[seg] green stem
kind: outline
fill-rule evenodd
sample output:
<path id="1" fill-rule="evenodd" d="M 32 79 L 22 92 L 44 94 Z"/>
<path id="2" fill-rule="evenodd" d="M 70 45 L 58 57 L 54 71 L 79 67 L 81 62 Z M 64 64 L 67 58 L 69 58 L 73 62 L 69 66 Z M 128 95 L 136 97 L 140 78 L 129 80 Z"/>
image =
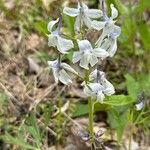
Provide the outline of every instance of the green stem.
<path id="1" fill-rule="evenodd" d="M 89 129 L 91 140 L 90 138 L 91 146 L 91 150 L 93 149 L 93 143 L 94 145 L 93 141 L 94 143 L 94 138 L 93 125 L 93 109 L 94 103 L 91 97 L 88 98 L 88 102 L 89 116 Z"/>

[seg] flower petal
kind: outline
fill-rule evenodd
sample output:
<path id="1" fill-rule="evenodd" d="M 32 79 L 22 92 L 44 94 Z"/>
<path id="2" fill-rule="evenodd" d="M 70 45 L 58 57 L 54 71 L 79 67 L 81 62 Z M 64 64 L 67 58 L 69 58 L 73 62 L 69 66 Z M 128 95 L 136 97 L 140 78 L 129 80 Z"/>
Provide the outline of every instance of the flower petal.
<path id="1" fill-rule="evenodd" d="M 98 64 L 98 60 L 96 56 L 92 55 L 91 54 L 90 61 L 89 59 L 90 65 L 93 67 L 97 62 Z"/>
<path id="2" fill-rule="evenodd" d="M 73 55 L 73 60 L 72 58 L 73 63 L 74 63 L 78 62 L 81 58 L 81 53 L 79 52 L 74 52 Z"/>
<path id="3" fill-rule="evenodd" d="M 50 68 L 58 68 L 59 67 L 58 64 L 58 60 L 53 60 L 55 61 L 48 61 L 48 64 Z"/>
<path id="4" fill-rule="evenodd" d="M 107 22 L 104 22 L 95 20 L 93 21 L 92 22 L 92 28 L 98 30 L 98 31 L 104 28 L 106 23 Z"/>
<path id="5" fill-rule="evenodd" d="M 101 98 L 102 96 L 101 100 L 104 96 L 102 92 L 102 88 L 103 89 L 102 85 L 98 83 L 90 83 L 86 85 L 85 85 L 84 89 L 84 93 L 88 96 L 92 96 L 93 98 L 98 99 L 96 98 L 100 99 L 100 95 L 97 95 L 101 93 Z"/>
<path id="6" fill-rule="evenodd" d="M 87 5 L 86 4 L 82 2 L 82 7 L 84 10 L 85 11 L 89 10 Z M 78 5 L 78 7 L 79 7 L 79 6 Z"/>
<path id="7" fill-rule="evenodd" d="M 97 94 L 97 102 L 98 100 L 101 104 L 102 103 L 105 97 L 103 93 L 101 92 L 103 91 L 99 91 Z"/>
<path id="8" fill-rule="evenodd" d="M 80 65 L 79 63 L 80 67 L 81 67 L 85 69 L 89 69 L 89 67 L 88 67 L 91 54 L 89 53 L 84 53 L 82 57 L 81 56 Z"/>
<path id="9" fill-rule="evenodd" d="M 101 44 L 100 48 L 106 50 L 107 51 L 110 47 L 110 39 L 106 38 L 102 41 L 102 46 Z"/>
<path id="10" fill-rule="evenodd" d="M 88 51 L 93 49 L 91 43 L 87 40 L 80 40 L 82 41 L 78 41 L 78 45 L 81 52 L 83 52 Z"/>
<path id="11" fill-rule="evenodd" d="M 74 45 L 72 41 L 67 39 L 61 38 L 63 37 L 58 36 L 57 39 L 58 39 L 58 43 L 57 47 L 60 52 L 64 54 L 68 52 L 65 52 L 72 48 L 74 47 Z"/>
<path id="12" fill-rule="evenodd" d="M 75 33 L 78 33 L 79 32 L 81 27 L 82 27 L 83 23 L 83 19 L 82 21 L 81 16 L 80 14 L 78 17 L 77 15 L 74 26 Z"/>
<path id="13" fill-rule="evenodd" d="M 121 28 L 119 26 L 115 25 L 113 30 L 112 33 L 111 32 L 109 36 L 111 36 L 111 38 L 117 38 L 121 33 Z"/>
<path id="14" fill-rule="evenodd" d="M 90 73 L 89 77 L 89 81 L 96 81 L 97 80 L 97 76 L 99 72 L 100 78 L 100 79 L 105 77 L 105 73 L 102 71 L 100 71 L 96 69 L 94 71 Z"/>
<path id="15" fill-rule="evenodd" d="M 104 88 L 103 92 L 105 92 L 103 93 L 109 96 L 115 93 L 115 90 L 113 85 L 106 79 L 104 79 L 104 82 L 103 80 L 102 84 Z"/>
<path id="16" fill-rule="evenodd" d="M 63 13 L 69 16 L 74 17 L 78 16 L 80 12 L 80 10 L 78 9 L 66 7 L 63 9 Z"/>
<path id="17" fill-rule="evenodd" d="M 60 82 L 61 82 L 66 85 L 68 85 L 72 83 L 70 76 L 68 75 L 64 69 L 63 69 L 59 71 L 59 78 Z"/>
<path id="18" fill-rule="evenodd" d="M 64 69 L 69 71 L 75 74 L 78 74 L 72 67 L 65 63 L 61 63 L 61 67 Z"/>
<path id="19" fill-rule="evenodd" d="M 54 48 L 57 44 L 57 37 L 52 35 L 51 33 L 49 36 L 48 34 L 48 46 L 53 46 Z"/>
<path id="20" fill-rule="evenodd" d="M 57 22 L 58 24 L 59 18 L 57 18 L 57 20 L 50 21 L 48 24 L 47 28 L 49 32 L 52 32 L 53 27 Z"/>
<path id="21" fill-rule="evenodd" d="M 109 34 L 113 33 L 116 27 L 116 26 L 113 21 L 108 21 L 110 22 L 107 22 L 103 31 L 105 35 L 109 35 Z"/>
<path id="22" fill-rule="evenodd" d="M 103 86 L 99 83 L 90 83 L 89 86 L 96 95 L 98 92 L 103 90 Z"/>
<path id="23" fill-rule="evenodd" d="M 89 9 L 85 11 L 85 14 L 90 18 L 97 19 L 95 18 L 100 18 L 102 15 L 102 11 L 97 9 Z"/>
<path id="24" fill-rule="evenodd" d="M 59 79 L 59 69 L 55 68 L 52 69 L 52 70 L 55 82 L 58 83 Z"/>
<path id="25" fill-rule="evenodd" d="M 88 16 L 84 15 L 82 18 L 84 23 L 86 26 L 87 27 L 90 29 L 92 29 L 92 21 Z"/>
<path id="26" fill-rule="evenodd" d="M 118 11 L 114 6 L 113 4 L 110 5 L 111 9 L 111 18 L 114 19 L 118 16 Z"/>
<path id="27" fill-rule="evenodd" d="M 86 95 L 89 96 L 93 96 L 93 92 L 91 90 L 89 86 L 85 85 L 83 90 Z"/>
<path id="28" fill-rule="evenodd" d="M 104 39 L 105 38 L 109 35 L 111 34 L 109 33 L 113 33 L 115 27 L 114 22 L 110 21 L 107 23 L 106 22 L 104 29 L 103 27 L 103 32 L 102 33 L 98 40 L 97 39 L 96 45 L 98 45 L 98 47 L 101 47 L 102 43 Z"/>
<path id="29" fill-rule="evenodd" d="M 52 70 L 55 82 L 58 83 L 58 79 L 59 73 L 58 75 L 59 69 L 59 67 L 58 60 L 53 60 L 55 61 L 48 61 L 48 64 L 49 66 Z"/>
<path id="30" fill-rule="evenodd" d="M 102 59 L 104 59 L 109 56 L 109 53 L 105 50 L 101 48 L 96 48 L 92 51 L 94 55 Z"/>
<path id="31" fill-rule="evenodd" d="M 112 57 L 113 57 L 117 50 L 117 41 L 118 40 L 114 39 L 112 40 L 111 41 L 111 45 L 109 49 L 108 50 L 109 56 Z"/>
<path id="32" fill-rule="evenodd" d="M 114 88 L 112 87 L 114 86 L 110 87 L 104 90 L 104 94 L 106 94 L 108 96 L 113 95 L 115 92 Z"/>
<path id="33" fill-rule="evenodd" d="M 97 71 L 99 70 L 95 69 L 94 71 L 90 73 L 89 77 L 89 81 L 91 81 L 96 80 L 97 76 Z"/>
<path id="34" fill-rule="evenodd" d="M 144 106 L 144 102 L 142 101 L 134 106 L 136 106 L 136 110 L 138 111 L 141 110 Z"/>

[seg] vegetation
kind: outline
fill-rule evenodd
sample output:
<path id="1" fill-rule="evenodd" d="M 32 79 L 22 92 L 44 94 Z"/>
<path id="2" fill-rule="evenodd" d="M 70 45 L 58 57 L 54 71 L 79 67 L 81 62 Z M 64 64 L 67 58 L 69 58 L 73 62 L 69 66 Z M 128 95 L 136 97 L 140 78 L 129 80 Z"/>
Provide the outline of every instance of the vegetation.
<path id="1" fill-rule="evenodd" d="M 88 101 L 84 94 L 81 85 L 81 79 L 73 76 L 73 84 L 69 87 L 62 84 L 57 85 L 48 67 L 47 61 L 57 59 L 57 54 L 56 49 L 52 47 L 48 47 L 47 40 L 48 31 L 47 30 L 47 25 L 49 21 L 57 19 L 62 11 L 64 6 L 76 7 L 77 0 L 30 0 L 21 1 L 17 0 L 1 0 L 0 3 L 0 149 L 5 150 L 48 150 L 63 149 L 68 150 L 73 149 L 82 150 L 86 150 L 90 149 L 89 142 L 89 134 L 87 129 L 88 125 L 88 116 L 89 110 Z M 110 14 L 110 4 L 113 3 L 119 12 L 117 23 L 121 28 L 121 34 L 118 38 L 118 50 L 114 57 L 102 62 L 101 69 L 107 73 L 107 77 L 113 84 L 115 88 L 115 94 L 106 98 L 102 103 L 96 102 L 94 105 L 94 119 L 93 126 L 95 149 L 105 149 L 109 148 L 114 149 L 129 149 L 127 150 L 141 149 L 145 150 L 150 148 L 150 112 L 149 108 L 150 90 L 150 35 L 149 20 L 150 16 L 149 11 L 150 5 L 149 0 L 137 0 L 133 1 L 117 0 L 106 0 L 108 14 Z M 74 26 L 75 19 L 67 15 L 63 15 L 63 26 L 62 31 L 73 40 L 74 38 Z M 94 0 L 91 1 L 85 0 L 90 8 L 99 8 L 99 0 Z M 61 58 L 65 63 L 71 63 L 73 51 Z M 87 38 L 93 41 L 98 37 L 97 33 L 88 33 Z M 137 106 L 141 101 L 144 107 L 138 111 Z M 79 50 L 76 43 L 74 50 Z M 78 70 L 77 65 L 75 69 Z"/>

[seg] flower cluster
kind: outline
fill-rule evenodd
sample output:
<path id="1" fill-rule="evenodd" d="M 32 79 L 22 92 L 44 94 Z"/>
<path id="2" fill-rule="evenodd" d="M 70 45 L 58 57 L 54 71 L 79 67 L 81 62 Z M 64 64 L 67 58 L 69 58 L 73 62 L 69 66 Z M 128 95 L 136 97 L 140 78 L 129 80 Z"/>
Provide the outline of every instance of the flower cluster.
<path id="1" fill-rule="evenodd" d="M 115 25 L 116 19 L 119 13 L 112 3 L 110 6 L 111 10 L 111 17 L 107 16 L 104 7 L 104 3 L 102 3 L 102 11 L 98 9 L 89 9 L 87 5 L 79 0 L 77 8 L 73 8 L 65 7 L 62 12 L 67 15 L 75 18 L 75 22 L 74 26 L 75 34 L 79 34 L 87 31 L 86 28 L 90 31 L 95 30 L 99 31 L 102 30 L 102 32 L 100 36 L 94 45 L 90 43 L 90 41 L 86 39 L 77 39 L 76 38 L 79 50 L 73 53 L 72 62 L 77 64 L 79 61 L 79 66 L 85 70 L 91 70 L 98 62 L 103 60 L 109 57 L 113 57 L 117 49 L 117 38 L 120 34 L 121 30 L 119 26 Z M 52 61 L 48 61 L 49 67 L 52 69 L 56 84 L 59 81 L 66 85 L 68 85 L 72 83 L 71 77 L 69 76 L 68 72 L 78 75 L 78 73 L 72 67 L 65 63 L 61 62 L 61 55 L 67 54 L 70 49 L 74 48 L 74 44 L 72 40 L 64 38 L 61 32 L 62 23 L 62 19 L 61 17 L 56 20 L 49 22 L 48 26 L 48 30 L 50 33 L 48 36 L 48 45 L 51 46 L 56 47 L 58 51 L 59 59 Z M 84 87 L 84 93 L 88 96 L 90 96 L 99 101 L 102 102 L 105 96 L 105 95 L 109 96 L 115 93 L 114 86 L 105 78 L 105 73 L 96 69 L 92 72 L 88 74 L 88 78 L 81 83 Z M 84 79 L 84 77 L 81 78 Z"/>
<path id="2" fill-rule="evenodd" d="M 104 97 L 105 98 L 104 94 L 105 95 L 109 96 L 115 93 L 115 90 L 113 86 L 105 77 L 105 73 L 96 69 L 96 70 L 93 71 L 89 76 L 89 81 L 91 81 L 87 84 L 85 84 L 84 91 L 87 96 L 91 96 L 95 99 L 101 102 L 103 102 Z"/>
<path id="3" fill-rule="evenodd" d="M 72 41 L 61 37 L 60 28 L 62 27 L 60 26 L 62 21 L 61 18 L 57 18 L 59 19 L 52 21 L 48 23 L 48 30 L 51 34 L 48 35 L 48 45 L 50 46 L 57 47 L 58 51 L 63 54 L 66 54 L 68 50 L 74 47 L 74 45 Z M 53 29 L 56 24 L 58 24 L 58 28 L 57 26 L 56 30 L 53 31 Z"/>

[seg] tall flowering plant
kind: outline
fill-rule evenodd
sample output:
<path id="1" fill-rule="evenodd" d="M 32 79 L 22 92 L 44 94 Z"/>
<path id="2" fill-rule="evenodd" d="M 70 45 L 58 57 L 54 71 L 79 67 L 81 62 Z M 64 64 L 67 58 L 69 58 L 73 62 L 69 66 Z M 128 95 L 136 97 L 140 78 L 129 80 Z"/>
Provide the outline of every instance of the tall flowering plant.
<path id="1" fill-rule="evenodd" d="M 121 30 L 119 26 L 115 25 L 116 19 L 119 13 L 112 3 L 110 6 L 111 10 L 111 16 L 108 16 L 106 13 L 103 0 L 101 0 L 101 6 L 102 10 L 96 9 L 89 9 L 87 5 L 81 1 L 78 1 L 78 5 L 77 8 L 73 8 L 65 7 L 62 12 L 67 15 L 75 18 L 75 22 L 74 26 L 75 34 L 77 35 L 84 32 L 85 33 L 88 31 L 96 30 L 99 31 L 101 30 L 102 32 L 95 44 L 91 42 L 85 38 L 76 38 L 78 46 L 78 50 L 73 52 L 72 60 L 73 64 L 78 63 L 85 73 L 83 77 L 81 76 L 83 80 L 82 84 L 84 92 L 88 99 L 89 107 L 89 130 L 91 138 L 91 143 L 93 143 L 94 136 L 93 129 L 93 111 L 94 101 L 99 101 L 97 102 L 103 103 L 105 95 L 109 96 L 115 93 L 114 86 L 107 80 L 104 72 L 98 69 L 98 63 L 102 62 L 105 59 L 109 57 L 113 57 L 116 52 L 117 48 L 117 38 L 120 34 Z M 48 61 L 48 65 L 52 70 L 54 77 L 56 83 L 61 82 L 66 85 L 72 84 L 72 80 L 69 74 L 72 73 L 80 77 L 79 73 L 76 71 L 69 65 L 61 61 L 61 56 L 66 55 L 70 49 L 74 48 L 74 42 L 70 39 L 64 37 L 61 31 L 62 25 L 62 17 L 59 18 L 48 23 L 48 30 L 50 33 L 48 36 L 48 45 L 51 46 L 56 47 L 58 51 L 58 60 Z M 97 69 L 93 70 L 93 69 L 97 64 Z M 74 37 L 79 37 L 78 35 Z"/>

